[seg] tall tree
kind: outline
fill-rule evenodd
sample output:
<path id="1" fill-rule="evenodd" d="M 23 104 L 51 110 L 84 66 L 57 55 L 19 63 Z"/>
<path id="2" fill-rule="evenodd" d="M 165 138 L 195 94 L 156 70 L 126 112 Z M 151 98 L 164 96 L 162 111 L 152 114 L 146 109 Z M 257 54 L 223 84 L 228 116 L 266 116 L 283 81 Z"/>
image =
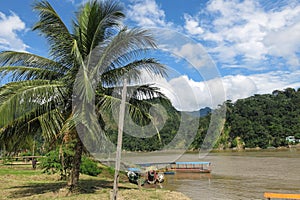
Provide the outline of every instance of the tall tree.
<path id="1" fill-rule="evenodd" d="M 141 84 L 140 75 L 145 72 L 151 75 L 165 75 L 165 67 L 152 58 L 148 58 L 145 52 L 156 47 L 153 37 L 148 31 L 140 29 L 125 29 L 121 23 L 124 16 L 123 10 L 118 2 L 107 0 L 101 1 L 93 0 L 82 5 L 76 13 L 76 18 L 72 25 L 72 32 L 49 3 L 45 1 L 35 3 L 34 8 L 39 14 L 39 20 L 33 28 L 48 40 L 49 48 L 49 57 L 47 58 L 25 52 L 5 51 L 0 53 L 0 72 L 1 76 L 10 75 L 12 80 L 0 88 L 0 134 L 1 140 L 7 140 L 11 137 L 21 139 L 29 134 L 41 133 L 48 138 L 59 139 L 66 144 L 75 141 L 73 166 L 68 184 L 71 189 L 76 188 L 78 183 L 81 158 L 84 147 L 76 128 L 79 122 L 75 118 L 74 110 L 76 106 L 72 106 L 72 99 L 77 99 L 91 103 L 91 98 L 96 105 L 94 110 L 101 119 L 108 107 L 121 100 L 112 96 L 112 91 L 122 87 L 120 81 L 125 75 L 129 83 Z M 163 96 L 157 89 L 145 84 L 131 89 L 131 99 L 128 105 L 131 114 L 137 116 L 145 116 L 149 118 L 148 114 L 143 114 L 149 106 L 142 100 L 146 97 L 150 98 Z M 89 119 L 82 119 L 81 128 L 88 129 L 84 122 Z M 90 81 L 95 77 L 100 83 L 94 84 Z M 96 93 L 95 98 L 89 97 L 92 93 Z M 74 93 L 74 84 L 78 91 Z M 80 71 L 82 76 L 77 77 Z M 41 131 L 37 131 L 40 127 Z"/>

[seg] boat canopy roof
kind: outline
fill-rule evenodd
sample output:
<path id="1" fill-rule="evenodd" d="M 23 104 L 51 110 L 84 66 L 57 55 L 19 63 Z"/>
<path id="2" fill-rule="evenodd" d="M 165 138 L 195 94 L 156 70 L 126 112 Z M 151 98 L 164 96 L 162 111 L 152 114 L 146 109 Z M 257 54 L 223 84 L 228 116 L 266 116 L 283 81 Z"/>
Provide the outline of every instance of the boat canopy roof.
<path id="1" fill-rule="evenodd" d="M 128 168 L 128 171 L 138 172 L 142 171 L 138 168 Z"/>
<path id="2" fill-rule="evenodd" d="M 203 164 L 210 164 L 210 162 L 175 162 L 175 164 L 192 164 L 196 165 Z M 173 163 L 172 162 L 172 164 L 173 164 Z"/>
<path id="3" fill-rule="evenodd" d="M 147 166 L 158 165 L 167 165 L 172 163 L 174 162 L 160 162 L 156 163 L 140 163 L 136 165 L 142 166 L 149 167 Z"/>
<path id="4" fill-rule="evenodd" d="M 156 163 L 140 163 L 136 165 L 147 167 L 147 166 L 160 165 L 176 164 L 188 164 L 199 165 L 204 164 L 202 165 L 207 165 L 211 163 L 212 162 L 160 162 Z"/>

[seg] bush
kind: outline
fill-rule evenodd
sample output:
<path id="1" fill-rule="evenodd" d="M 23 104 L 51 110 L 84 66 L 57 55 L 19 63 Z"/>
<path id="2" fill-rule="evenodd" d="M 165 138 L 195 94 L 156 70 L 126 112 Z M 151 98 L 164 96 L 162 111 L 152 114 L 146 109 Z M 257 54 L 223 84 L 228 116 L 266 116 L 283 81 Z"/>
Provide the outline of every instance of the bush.
<path id="1" fill-rule="evenodd" d="M 86 174 L 92 176 L 96 176 L 101 173 L 101 169 L 100 169 L 95 161 L 90 158 L 89 158 L 85 156 L 83 156 L 82 159 L 80 170 L 80 171 L 82 174 Z"/>
<path id="2" fill-rule="evenodd" d="M 109 174 L 114 175 L 115 171 L 115 169 L 111 167 L 108 167 L 108 170 Z"/>
<path id="3" fill-rule="evenodd" d="M 73 152 L 66 148 L 63 148 L 62 150 L 62 154 L 59 153 L 59 148 L 56 148 L 56 149 L 49 152 L 45 155 L 45 157 L 40 160 L 40 165 L 43 170 L 44 173 L 52 174 L 59 173 L 60 175 L 61 180 L 66 180 L 69 176 L 72 168 Z"/>
<path id="4" fill-rule="evenodd" d="M 14 159 L 10 156 L 4 156 L 3 159 L 3 164 L 6 165 L 12 164 L 13 160 Z"/>
<path id="5" fill-rule="evenodd" d="M 21 158 L 23 156 L 31 156 L 33 154 L 29 151 L 21 153 L 20 154 Z"/>
<path id="6" fill-rule="evenodd" d="M 61 149 L 57 148 L 47 153 L 45 157 L 40 160 L 40 165 L 43 170 L 44 173 L 52 174 L 59 173 L 60 175 L 61 180 L 67 180 L 70 175 L 70 172 L 72 168 L 72 163 L 74 156 L 74 152 L 69 148 L 67 148 L 63 147 L 61 153 L 59 153 Z M 96 176 L 101 173 L 101 169 L 99 168 L 98 167 L 96 162 L 89 158 L 85 156 L 82 156 L 80 171 L 80 173 L 87 174 L 87 175 Z"/>

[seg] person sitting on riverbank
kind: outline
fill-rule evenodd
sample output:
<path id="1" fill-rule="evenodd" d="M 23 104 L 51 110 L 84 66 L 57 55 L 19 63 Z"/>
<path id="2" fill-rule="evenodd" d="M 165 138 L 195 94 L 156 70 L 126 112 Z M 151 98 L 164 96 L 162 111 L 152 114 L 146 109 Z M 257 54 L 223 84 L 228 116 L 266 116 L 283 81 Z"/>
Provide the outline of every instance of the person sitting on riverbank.
<path id="1" fill-rule="evenodd" d="M 149 170 L 147 173 L 147 182 L 150 184 L 155 184 L 157 180 L 157 174 L 155 170 Z"/>
<path id="2" fill-rule="evenodd" d="M 36 169 L 37 161 L 34 157 L 32 160 L 32 168 L 35 170 Z"/>

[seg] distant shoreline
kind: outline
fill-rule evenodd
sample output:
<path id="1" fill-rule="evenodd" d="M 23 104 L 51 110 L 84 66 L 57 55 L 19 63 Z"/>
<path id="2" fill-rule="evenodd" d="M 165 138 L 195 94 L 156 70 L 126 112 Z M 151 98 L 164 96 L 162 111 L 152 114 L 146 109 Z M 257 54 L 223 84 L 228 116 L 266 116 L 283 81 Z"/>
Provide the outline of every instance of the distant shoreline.
<path id="1" fill-rule="evenodd" d="M 239 148 L 241 149 L 235 148 L 230 148 L 218 149 L 218 148 L 208 151 L 213 153 L 216 152 L 226 152 L 226 151 L 230 152 L 230 151 L 234 152 L 253 151 L 267 151 L 278 150 L 276 151 L 283 150 L 296 149 L 300 149 L 300 143 L 297 143 L 299 144 L 285 146 L 275 147 L 262 148 L 258 147 L 252 148 Z M 176 153 L 180 152 L 189 153 L 199 153 L 200 150 L 198 149 L 196 150 L 169 150 L 163 151 L 165 150 L 151 151 L 131 151 L 123 150 L 123 153 L 144 153 L 150 153 L 161 152 L 172 153 L 172 152 Z"/>
<path id="2" fill-rule="evenodd" d="M 276 147 L 262 148 L 258 147 L 254 148 L 244 148 L 240 149 L 234 148 L 214 149 L 211 150 L 210 153 L 227 152 L 249 152 L 254 151 L 252 152 L 259 151 L 284 151 L 292 149 L 299 149 L 300 151 L 300 143 L 299 143 L 295 145 L 284 146 Z M 199 153 L 199 150 L 188 150 L 184 153 Z"/>
<path id="3" fill-rule="evenodd" d="M 262 148 L 258 147 L 252 148 L 243 148 L 239 149 L 235 148 L 216 149 L 211 150 L 210 152 L 214 153 L 215 152 L 243 152 L 260 151 L 278 151 L 282 150 L 283 151 L 291 149 L 300 149 L 300 143 L 298 144 L 286 146 L 274 147 Z M 200 152 L 195 150 L 196 151 L 187 151 L 190 152 Z"/>

